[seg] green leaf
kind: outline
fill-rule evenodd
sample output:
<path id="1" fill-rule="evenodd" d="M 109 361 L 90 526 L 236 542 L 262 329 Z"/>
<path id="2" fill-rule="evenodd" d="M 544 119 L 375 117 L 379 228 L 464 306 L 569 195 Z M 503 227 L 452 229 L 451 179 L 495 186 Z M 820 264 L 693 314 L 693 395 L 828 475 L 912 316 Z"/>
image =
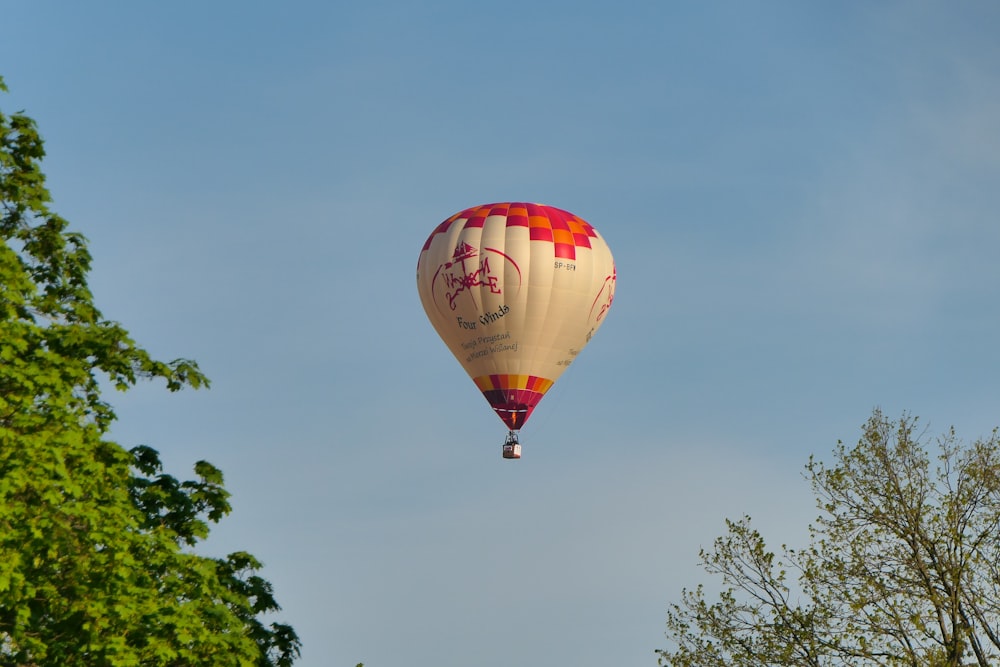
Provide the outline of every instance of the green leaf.
<path id="1" fill-rule="evenodd" d="M 262 566 L 252 555 L 239 552 L 224 561 L 199 555 L 192 550 L 231 509 L 221 470 L 202 460 L 194 464 L 194 480 L 180 480 L 164 472 L 158 451 L 144 444 L 127 450 L 106 437 L 116 414 L 102 396 L 103 385 L 126 391 L 142 378 L 163 381 L 169 391 L 209 386 L 194 360 L 158 361 L 135 342 L 123 326 L 101 316 L 86 282 L 92 264 L 86 238 L 48 208 L 51 199 L 40 164 L 46 152 L 34 121 L 22 113 L 0 116 L 0 515 L 0 665 L 119 666 L 236 665 L 287 667 L 299 656 L 300 642 L 292 627 L 262 620 L 279 609 L 271 584 L 257 574 Z"/>

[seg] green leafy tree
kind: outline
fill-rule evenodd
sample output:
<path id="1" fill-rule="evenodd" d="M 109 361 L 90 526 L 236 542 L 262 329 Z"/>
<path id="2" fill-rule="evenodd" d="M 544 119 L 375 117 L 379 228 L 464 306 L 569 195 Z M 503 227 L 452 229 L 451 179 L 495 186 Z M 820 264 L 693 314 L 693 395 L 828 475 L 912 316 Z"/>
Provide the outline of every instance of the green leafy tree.
<path id="1" fill-rule="evenodd" d="M 703 569 L 722 580 L 722 591 L 715 602 L 709 600 L 703 586 L 685 591 L 668 613 L 667 636 L 673 647 L 658 651 L 660 664 L 677 667 L 786 666 L 983 667 L 1000 664 L 1000 441 L 997 432 L 970 445 L 959 442 L 953 430 L 930 440 L 912 416 L 890 421 L 877 409 L 865 425 L 857 446 L 838 445 L 830 465 L 811 459 L 805 469 L 821 513 L 810 529 L 810 547 L 798 551 L 782 545 L 778 554 L 770 550 L 747 516 L 727 523 L 728 532 L 700 555 Z"/>
<path id="2" fill-rule="evenodd" d="M 264 620 L 278 608 L 270 584 L 256 574 L 262 565 L 248 553 L 234 553 L 222 559 L 199 556 L 190 548 L 208 535 L 209 525 L 231 511 L 221 472 L 205 461 L 195 464 L 195 480 L 181 481 L 164 473 L 156 450 L 143 446 L 127 450 L 105 437 L 116 414 L 100 394 L 103 380 L 124 391 L 143 378 L 163 380 L 170 391 L 209 384 L 193 361 L 158 362 L 134 342 L 122 326 L 101 316 L 86 283 L 91 261 L 84 236 L 68 230 L 67 222 L 50 210 L 50 197 L 40 165 L 45 150 L 34 122 L 22 113 L 0 116 L 0 358 L 0 665 L 23 666 L 229 665 L 286 667 L 299 655 L 299 641 L 292 627 Z"/>

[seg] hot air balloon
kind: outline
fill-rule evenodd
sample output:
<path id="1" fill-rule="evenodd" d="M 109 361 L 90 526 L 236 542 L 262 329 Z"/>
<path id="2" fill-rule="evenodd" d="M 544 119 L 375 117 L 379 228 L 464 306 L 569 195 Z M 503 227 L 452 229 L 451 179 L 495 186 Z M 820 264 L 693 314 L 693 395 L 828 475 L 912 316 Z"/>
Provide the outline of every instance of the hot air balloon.
<path id="1" fill-rule="evenodd" d="M 602 324 L 614 298 L 617 274 L 609 247 L 590 224 L 572 213 L 550 206 L 528 203 L 495 203 L 468 208 L 441 222 L 428 237 L 419 255 L 416 278 L 421 301 L 431 323 L 509 431 L 503 447 L 503 458 L 520 459 L 521 451 L 518 434 L 543 396 L 572 362 Z"/>

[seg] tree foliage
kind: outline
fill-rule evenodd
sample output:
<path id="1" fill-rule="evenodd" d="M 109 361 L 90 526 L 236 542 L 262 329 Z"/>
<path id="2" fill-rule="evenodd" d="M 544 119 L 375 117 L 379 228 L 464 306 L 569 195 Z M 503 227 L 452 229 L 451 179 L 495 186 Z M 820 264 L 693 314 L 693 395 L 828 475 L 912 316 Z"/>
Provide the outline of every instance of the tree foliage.
<path id="1" fill-rule="evenodd" d="M 840 442 L 829 465 L 811 458 L 806 469 L 821 514 L 810 528 L 810 545 L 801 551 L 782 546 L 779 555 L 769 549 L 748 516 L 727 523 L 728 532 L 700 555 L 703 569 L 722 580 L 722 593 L 711 603 L 703 586 L 683 591 L 680 602 L 671 605 L 666 626 L 674 647 L 658 651 L 660 664 L 674 667 L 776 665 L 786 666 L 983 667 L 1000 664 L 1000 443 L 997 432 L 968 446 L 959 441 L 953 429 L 933 439 L 934 447 L 916 419 L 907 415 L 892 421 L 876 410 L 866 424 L 858 444 L 850 448 Z"/>
<path id="2" fill-rule="evenodd" d="M 163 380 L 170 391 L 209 384 L 194 361 L 159 362 L 135 343 L 121 325 L 101 316 L 86 282 L 91 260 L 85 239 L 50 209 L 51 200 L 40 165 L 45 150 L 34 121 L 22 113 L 0 116 L 0 358 L 0 665 L 232 665 L 286 667 L 299 655 L 299 641 L 291 626 L 264 621 L 278 607 L 270 584 L 256 574 L 262 565 L 248 553 L 235 553 L 221 559 L 199 556 L 189 548 L 208 535 L 209 525 L 231 511 L 220 470 L 203 461 L 195 464 L 195 480 L 181 481 L 163 472 L 157 451 L 144 445 L 127 450 L 106 438 L 115 412 L 100 394 L 103 380 L 124 391 L 143 378 Z"/>

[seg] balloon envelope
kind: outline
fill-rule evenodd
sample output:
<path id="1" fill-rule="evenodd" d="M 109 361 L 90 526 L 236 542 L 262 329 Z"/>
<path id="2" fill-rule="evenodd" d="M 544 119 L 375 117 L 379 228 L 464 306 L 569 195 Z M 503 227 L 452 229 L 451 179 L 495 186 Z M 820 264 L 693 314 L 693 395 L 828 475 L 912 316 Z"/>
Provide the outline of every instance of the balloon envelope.
<path id="1" fill-rule="evenodd" d="M 504 423 L 513 431 L 522 427 L 546 392 L 572 362 L 603 322 L 614 296 L 617 273 L 609 247 L 590 224 L 573 214 L 554 207 L 528 203 L 493 203 L 466 209 L 445 220 L 431 233 L 420 253 L 417 268 L 417 284 L 422 303 L 432 325 Z"/>

